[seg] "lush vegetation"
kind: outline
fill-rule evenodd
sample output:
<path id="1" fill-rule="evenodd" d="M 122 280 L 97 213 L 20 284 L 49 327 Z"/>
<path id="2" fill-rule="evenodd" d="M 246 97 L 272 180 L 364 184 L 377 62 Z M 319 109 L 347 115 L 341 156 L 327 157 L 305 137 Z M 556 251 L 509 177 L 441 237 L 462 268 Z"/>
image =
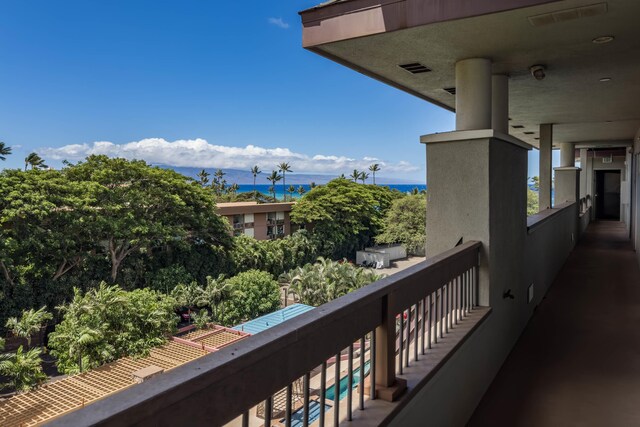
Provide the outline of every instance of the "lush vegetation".
<path id="1" fill-rule="evenodd" d="M 315 306 L 321 305 L 362 287 L 383 277 L 372 270 L 355 266 L 345 261 L 338 262 L 321 258 L 314 264 L 308 264 L 283 274 L 279 278 L 280 283 L 288 287 L 288 293 L 304 304 Z"/>
<path id="2" fill-rule="evenodd" d="M 84 290 L 95 288 L 101 281 L 120 284 L 128 290 L 146 287 L 162 289 L 169 279 L 205 281 L 206 276 L 230 271 L 232 267 L 229 255 L 232 242 L 226 221 L 215 214 L 215 196 L 192 180 L 173 171 L 148 166 L 144 162 L 93 156 L 84 162 L 58 170 L 5 170 L 0 173 L 0 322 L 17 315 L 25 308 L 42 306 L 55 307 L 72 296 L 74 287 Z"/>
<path id="3" fill-rule="evenodd" d="M 315 240 L 318 248 L 318 254 L 331 259 L 353 258 L 356 251 L 374 243 L 374 237 L 382 231 L 384 217 L 392 202 L 396 198 L 405 196 L 401 193 L 392 191 L 387 187 L 364 185 L 342 178 L 338 178 L 325 185 L 314 188 L 305 195 L 292 209 L 291 218 L 292 222 L 303 225 L 309 225 L 313 227 L 312 236 L 317 236 Z"/>
<path id="4" fill-rule="evenodd" d="M 49 347 L 52 355 L 56 357 L 58 370 L 68 374 L 81 372 L 127 355 L 144 355 L 152 348 L 165 342 L 166 336 L 175 330 L 177 322 L 175 311 L 177 304 L 174 298 L 149 289 L 138 289 L 128 292 L 116 285 L 108 285 L 103 282 L 96 288 L 84 293 L 76 287 L 72 301 L 57 308 L 63 313 L 63 319 L 49 336 Z"/>
<path id="5" fill-rule="evenodd" d="M 425 255 L 426 232 L 426 196 L 422 194 L 411 195 L 394 200 L 384 219 L 383 226 L 383 232 L 378 235 L 375 239 L 378 244 L 394 244 L 399 243 L 406 247 L 408 254 L 423 256 Z"/>

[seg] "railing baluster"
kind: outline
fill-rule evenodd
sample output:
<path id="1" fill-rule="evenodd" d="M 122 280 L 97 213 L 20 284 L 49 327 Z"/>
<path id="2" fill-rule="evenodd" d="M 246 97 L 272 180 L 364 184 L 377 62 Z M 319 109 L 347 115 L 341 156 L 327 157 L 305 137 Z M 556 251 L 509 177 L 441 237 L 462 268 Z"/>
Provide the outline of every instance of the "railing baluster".
<path id="1" fill-rule="evenodd" d="M 400 325 L 399 334 L 399 345 L 398 372 L 401 376 L 403 373 L 403 350 L 404 344 L 403 346 L 404 338 L 404 311 L 401 311 L 399 318 Z M 389 339 L 393 339 L 390 336 Z"/>
<path id="2" fill-rule="evenodd" d="M 360 340 L 360 368 L 359 387 L 358 385 L 359 393 L 359 409 L 364 411 L 364 391 L 365 367 L 365 339 L 363 336 Z"/>
<path id="3" fill-rule="evenodd" d="M 303 394 L 304 398 L 303 399 L 303 427 L 308 427 L 309 423 L 309 401 L 310 395 L 309 397 L 310 379 L 310 373 L 306 373 L 304 376 L 303 385 L 304 389 Z"/>
<path id="4" fill-rule="evenodd" d="M 292 404 L 292 390 L 293 388 L 291 383 L 287 387 L 286 394 L 286 398 L 285 419 L 285 427 L 291 427 Z"/>
<path id="5" fill-rule="evenodd" d="M 411 311 L 411 305 L 407 310 L 406 330 L 406 335 L 405 358 L 405 367 L 409 366 L 410 345 L 411 333 L 410 329 L 411 327 L 411 318 L 412 320 Z"/>
<path id="6" fill-rule="evenodd" d="M 461 319 L 460 318 L 460 301 L 461 291 L 462 279 L 460 276 L 456 281 L 456 286 L 455 313 L 455 321 L 456 325 L 458 325 Z"/>
<path id="7" fill-rule="evenodd" d="M 432 330 L 433 320 L 432 322 L 433 314 L 433 310 L 434 306 L 433 301 L 433 293 L 431 293 L 428 297 L 428 318 L 427 337 L 427 341 L 428 349 L 432 349 L 432 335 L 436 335 L 437 334 L 432 334 Z"/>
<path id="8" fill-rule="evenodd" d="M 449 283 L 445 284 L 444 288 L 444 292 L 445 292 L 443 300 L 444 306 L 444 330 L 445 334 L 447 334 L 449 330 L 449 293 L 450 295 L 449 288 Z"/>
<path id="9" fill-rule="evenodd" d="M 244 413 L 243 412 L 242 419 L 242 427 L 249 427 L 249 413 L 248 411 Z"/>
<path id="10" fill-rule="evenodd" d="M 425 339 L 427 338 L 426 325 L 427 302 L 427 296 L 421 300 L 421 354 L 425 356 L 426 352 Z"/>
<path id="11" fill-rule="evenodd" d="M 353 344 L 351 344 L 348 349 L 348 367 L 347 372 L 348 370 L 347 395 L 347 420 L 352 422 L 352 394 L 353 386 L 352 388 L 353 382 Z"/>
<path id="12" fill-rule="evenodd" d="M 376 345 L 376 336 L 375 331 L 371 331 L 370 350 L 370 399 L 375 401 L 376 397 L 376 367 L 377 362 Z"/>
<path id="13" fill-rule="evenodd" d="M 474 288 L 476 291 L 476 299 L 474 300 L 474 304 L 477 305 L 479 305 L 479 294 L 478 296 L 479 288 L 479 273 L 477 265 L 476 267 L 474 267 L 475 272 L 474 279 L 475 280 L 474 284 Z"/>
<path id="14" fill-rule="evenodd" d="M 439 297 L 440 301 L 439 308 L 439 312 L 440 332 L 439 337 L 442 338 L 444 337 L 444 321 L 443 323 L 444 317 L 444 288 L 440 288 L 440 293 Z"/>
<path id="15" fill-rule="evenodd" d="M 321 381 L 320 392 L 320 410 L 319 423 L 319 427 L 325 427 L 325 418 L 326 396 L 326 382 L 327 366 L 327 362 L 323 361 L 321 368 L 321 376 L 320 383 Z"/>
<path id="16" fill-rule="evenodd" d="M 334 380 L 334 401 L 333 399 L 334 405 L 333 407 L 334 411 L 334 426 L 337 427 L 339 424 L 339 406 L 340 401 L 339 397 L 340 391 L 340 365 L 341 351 L 336 356 L 334 368 L 335 375 Z"/>
<path id="17" fill-rule="evenodd" d="M 274 397 L 270 396 L 265 400 L 265 422 L 264 427 L 269 427 L 271 426 L 272 418 L 272 406 L 273 398 Z"/>
<path id="18" fill-rule="evenodd" d="M 415 306 L 414 325 L 414 361 L 418 361 L 418 354 L 419 322 L 419 313 L 420 301 L 417 302 Z"/>

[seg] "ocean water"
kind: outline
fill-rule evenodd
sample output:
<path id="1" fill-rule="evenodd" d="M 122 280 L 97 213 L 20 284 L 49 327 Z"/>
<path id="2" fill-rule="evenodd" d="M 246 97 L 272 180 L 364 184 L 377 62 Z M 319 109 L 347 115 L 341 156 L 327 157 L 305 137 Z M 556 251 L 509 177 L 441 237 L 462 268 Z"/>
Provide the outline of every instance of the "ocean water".
<path id="1" fill-rule="evenodd" d="M 419 184 L 391 184 L 389 185 L 380 185 L 406 193 L 411 192 L 415 187 L 419 190 L 426 190 L 427 186 Z M 253 192 L 254 189 L 252 184 L 247 184 L 243 185 L 239 185 L 239 193 Z M 270 185 L 262 185 L 258 184 L 256 187 L 256 191 L 270 195 L 269 190 Z M 276 186 L 276 198 L 282 199 L 283 195 L 283 188 L 281 184 Z M 307 192 L 311 190 L 310 185 L 301 185 Z M 297 192 L 292 194 L 294 198 L 299 198 L 300 196 Z M 300 185 L 293 185 L 297 190 Z M 287 197 L 290 195 L 287 192 Z"/>

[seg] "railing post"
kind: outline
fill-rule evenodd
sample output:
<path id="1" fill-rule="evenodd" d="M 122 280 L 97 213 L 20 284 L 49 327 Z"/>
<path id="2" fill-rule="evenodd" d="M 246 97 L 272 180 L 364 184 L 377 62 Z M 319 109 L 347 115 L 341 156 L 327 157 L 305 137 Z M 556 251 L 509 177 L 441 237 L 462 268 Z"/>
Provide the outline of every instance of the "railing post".
<path id="1" fill-rule="evenodd" d="M 394 308 L 394 295 L 392 293 L 383 298 L 382 311 L 382 324 L 375 329 L 376 339 L 376 362 L 375 367 L 376 389 L 377 397 L 387 401 L 395 401 L 402 393 L 406 388 L 406 381 L 401 378 L 397 378 L 395 374 L 396 352 L 396 314 Z"/>

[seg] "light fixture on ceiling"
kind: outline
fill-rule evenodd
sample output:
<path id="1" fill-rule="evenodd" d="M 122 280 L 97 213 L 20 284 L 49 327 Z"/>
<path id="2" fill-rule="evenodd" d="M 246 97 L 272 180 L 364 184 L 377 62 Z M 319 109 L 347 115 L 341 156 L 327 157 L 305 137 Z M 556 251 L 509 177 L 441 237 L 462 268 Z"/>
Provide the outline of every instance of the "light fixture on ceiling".
<path id="1" fill-rule="evenodd" d="M 546 77 L 545 70 L 546 72 L 546 68 L 544 65 L 538 64 L 530 67 L 530 72 L 533 77 L 537 80 L 542 80 Z"/>
<path id="2" fill-rule="evenodd" d="M 605 36 L 600 36 L 593 39 L 592 42 L 595 44 L 605 44 L 613 41 L 615 37 L 613 36 L 607 35 Z"/>
<path id="3" fill-rule="evenodd" d="M 602 77 L 604 78 L 600 78 L 599 81 L 602 82 L 608 82 L 612 80 L 612 78 L 608 77 Z"/>

